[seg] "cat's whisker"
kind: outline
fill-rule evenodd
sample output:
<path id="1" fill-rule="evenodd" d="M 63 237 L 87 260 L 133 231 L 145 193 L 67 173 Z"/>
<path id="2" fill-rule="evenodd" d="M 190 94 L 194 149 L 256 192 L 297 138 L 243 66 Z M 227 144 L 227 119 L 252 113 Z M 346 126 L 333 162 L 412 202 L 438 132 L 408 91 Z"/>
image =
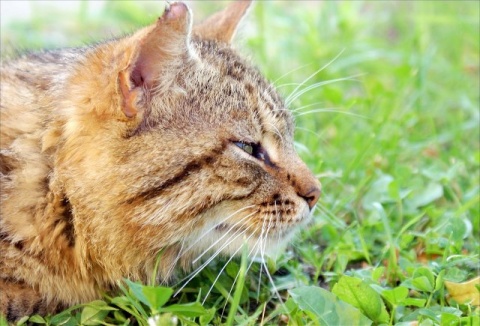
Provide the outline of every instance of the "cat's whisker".
<path id="1" fill-rule="evenodd" d="M 300 127 L 296 127 L 297 130 L 302 130 L 306 132 L 310 133 L 314 135 L 320 139 L 323 137 L 320 134 L 313 131 L 307 128 Z"/>
<path id="2" fill-rule="evenodd" d="M 312 103 L 307 105 L 301 106 L 297 108 L 293 109 L 291 109 L 291 112 L 295 113 L 309 107 L 315 106 L 321 104 L 325 102 L 314 102 L 316 103 Z"/>
<path id="3" fill-rule="evenodd" d="M 296 96 L 296 92 L 311 79 L 319 73 L 325 69 L 335 61 L 344 51 L 344 49 L 342 49 L 334 58 L 319 69 L 313 73 L 298 85 L 292 92 L 285 100 L 285 103 L 291 103 L 292 101 L 290 100 L 292 96 Z"/>
<path id="4" fill-rule="evenodd" d="M 228 293 L 228 297 L 227 298 L 231 297 L 231 292 L 232 292 L 237 280 L 239 276 L 239 272 L 237 272 L 237 274 Z M 260 242 L 261 238 L 259 237 L 255 243 L 252 249 L 247 256 L 248 257 L 250 256 L 253 251 L 253 249 L 257 248 L 255 254 L 258 252 L 258 243 Z M 253 263 L 253 259 L 252 259 L 249 264 L 245 272 L 246 274 L 248 271 Z M 225 310 L 225 305 L 224 308 Z"/>
<path id="5" fill-rule="evenodd" d="M 255 207 L 255 205 L 249 205 L 237 210 L 220 221 L 216 223 L 211 227 L 203 233 L 200 235 L 198 235 L 197 239 L 187 247 L 184 251 L 180 251 L 177 256 L 172 265 L 174 265 L 178 262 L 182 255 L 189 251 L 199 242 L 203 239 L 203 237 L 209 233 L 217 227 L 237 214 L 247 209 Z"/>
<path id="6" fill-rule="evenodd" d="M 299 67 L 293 69 L 285 73 L 279 77 L 274 81 L 272 82 L 271 86 L 274 87 L 278 88 L 278 86 L 276 86 L 276 83 L 288 75 L 294 72 L 302 69 L 312 64 L 311 62 L 310 64 L 306 64 Z"/>
<path id="7" fill-rule="evenodd" d="M 180 242 L 181 244 L 177 254 L 173 262 L 169 267 L 167 271 L 166 275 L 171 276 L 175 268 L 176 264 L 180 258 L 182 252 L 183 252 L 185 244 L 185 239 L 182 239 Z"/>
<path id="8" fill-rule="evenodd" d="M 255 207 L 255 205 L 251 205 L 242 208 L 236 211 L 228 216 L 217 223 L 216 223 L 210 228 L 202 234 L 198 236 L 196 240 L 192 243 L 185 249 L 184 248 L 185 240 L 183 239 L 181 243 L 182 243 L 182 245 L 175 258 L 172 263 L 167 272 L 167 275 L 171 275 L 178 262 L 182 257 L 184 255 L 194 247 L 198 242 L 202 240 L 204 236 L 211 232 L 213 230 L 219 225 L 223 223 L 237 214 L 249 208 Z M 222 238 L 228 234 L 226 233 Z M 221 240 L 220 238 L 217 242 Z"/>
<path id="9" fill-rule="evenodd" d="M 297 86 L 301 83 L 284 83 L 286 84 L 282 84 L 274 87 L 276 88 L 274 89 L 278 89 L 277 90 L 283 87 L 292 86 Z"/>
<path id="10" fill-rule="evenodd" d="M 260 267 L 258 279 L 257 294 L 257 301 L 258 301 L 260 297 L 260 293 L 261 277 L 262 273 L 263 265 L 264 264 L 260 263 Z"/>
<path id="11" fill-rule="evenodd" d="M 265 251 L 263 247 L 263 252 L 261 249 L 260 253 L 262 257 L 262 264 L 264 265 L 266 274 L 269 280 L 272 285 L 272 287 L 280 302 L 280 303 L 286 311 L 288 311 L 287 307 L 286 307 L 284 302 L 279 293 L 272 277 L 266 265 L 264 255 L 265 257 Z"/>
<path id="12" fill-rule="evenodd" d="M 278 135 L 282 142 L 284 141 L 283 138 L 282 134 L 280 132 L 276 126 L 271 123 L 266 123 L 269 125 L 273 127 L 273 129 L 277 135 Z"/>
<path id="13" fill-rule="evenodd" d="M 276 219 L 277 233 L 277 243 L 280 243 L 280 231 L 281 219 L 281 215 L 277 210 L 278 209 L 274 209 L 276 210 Z"/>
<path id="14" fill-rule="evenodd" d="M 266 235 L 265 239 L 266 239 L 264 246 L 264 252 L 266 247 L 267 247 L 269 238 L 268 238 L 270 230 L 271 230 L 272 222 L 274 225 L 274 221 L 273 214 L 268 220 L 267 230 L 266 231 Z M 276 203 L 275 204 L 276 206 Z"/>
<path id="15" fill-rule="evenodd" d="M 298 91 L 293 95 L 289 96 L 285 101 L 287 107 L 291 105 L 298 98 L 306 93 L 319 87 L 331 84 L 342 81 L 353 80 L 357 80 L 353 78 L 364 75 L 362 74 L 357 74 L 359 75 L 348 76 L 350 77 L 339 78 L 323 81 L 312 84 Z"/>
<path id="16" fill-rule="evenodd" d="M 230 233 L 231 230 L 235 229 L 235 228 L 239 223 L 243 222 L 251 216 L 257 213 L 258 212 L 254 212 L 247 215 L 238 221 L 234 224 L 218 239 L 213 243 L 206 249 L 205 248 L 204 252 L 192 261 L 192 264 L 194 264 L 206 253 L 211 249 L 217 244 Z"/>
<path id="17" fill-rule="evenodd" d="M 174 297 L 180 292 L 181 292 L 186 285 L 196 276 L 214 259 L 227 247 L 240 236 L 244 234 L 248 230 L 248 226 L 246 229 L 242 230 L 238 230 L 233 234 L 231 236 L 217 251 L 201 265 L 193 272 L 188 276 L 182 280 L 182 281 L 188 278 L 188 280 L 175 292 Z M 208 250 L 206 250 L 202 255 L 208 252 Z"/>
<path id="18" fill-rule="evenodd" d="M 310 65 L 312 64 L 307 64 L 300 67 L 295 68 L 287 72 L 279 77 L 274 81 L 270 83 L 270 84 L 263 92 L 264 96 L 267 92 L 269 92 L 273 90 L 277 90 L 285 86 L 294 86 L 301 87 L 301 83 L 287 83 L 279 85 L 276 83 L 288 75 L 294 72 Z"/>
<path id="19" fill-rule="evenodd" d="M 231 294 L 238 278 L 239 274 L 239 272 L 237 272 L 237 274 L 228 293 L 226 298 L 225 303 L 222 309 L 221 318 L 223 317 L 225 310 L 230 298 L 231 298 Z M 260 239 L 260 236 L 255 243 L 252 249 L 252 250 L 256 247 Z M 252 260 L 247 269 L 246 272 L 248 271 L 250 267 L 253 262 L 253 260 Z M 254 234 L 259 230 L 254 230 L 254 232 L 252 232 L 252 236 Z M 252 251 L 250 251 L 251 252 L 247 255 L 247 259 L 248 257 Z M 220 272 L 219 275 L 220 277 Z"/>
<path id="20" fill-rule="evenodd" d="M 263 258 L 264 257 L 260 257 L 260 268 L 258 277 L 257 296 L 257 300 L 259 299 L 260 295 L 261 276 L 263 271 L 262 271 L 264 266 L 262 262 Z M 259 243 L 256 254 L 257 254 L 258 250 L 261 250 L 261 248 L 263 245 L 263 232 L 265 221 L 265 219 L 263 220 L 262 231 L 259 237 Z"/>
<path id="21" fill-rule="evenodd" d="M 235 256 L 238 252 L 244 246 L 239 246 L 239 248 L 234 252 L 221 269 L 218 273 L 217 277 L 215 278 L 205 296 L 204 300 L 202 301 L 202 305 L 206 303 L 205 302 L 209 295 L 222 273 L 230 262 Z M 244 245 L 248 243 L 248 240 L 254 235 L 253 231 L 252 233 L 249 237 L 244 240 Z M 233 283 L 234 285 L 238 277 L 238 272 L 237 275 Z M 252 253 L 255 246 L 254 246 L 250 252 L 247 257 Z M 229 291 L 229 295 L 230 297 L 230 293 Z"/>
<path id="22" fill-rule="evenodd" d="M 225 303 L 223 307 L 221 316 L 223 317 L 224 312 L 229 298 L 231 298 L 231 293 L 233 290 L 233 288 L 238 278 L 239 274 L 237 272 L 237 274 L 228 293 Z M 255 248 L 255 252 L 253 256 L 252 257 L 256 256 L 258 252 L 259 248 L 259 243 L 261 239 L 260 237 L 259 237 L 253 246 L 252 249 L 247 256 L 247 258 L 249 258 Z M 246 273 L 248 272 L 255 260 L 251 259 L 249 264 L 245 272 Z M 253 234 L 254 234 L 259 230 L 254 230 Z M 220 276 L 220 272 L 219 275 L 217 278 Z"/>
<path id="23" fill-rule="evenodd" d="M 344 114 L 344 115 L 356 117 L 364 119 L 373 119 L 366 116 L 350 112 L 345 111 L 341 111 L 333 109 L 327 108 L 324 108 L 320 109 L 316 109 L 303 112 L 300 113 L 295 116 L 297 117 L 314 113 L 324 112 L 333 113 Z"/>

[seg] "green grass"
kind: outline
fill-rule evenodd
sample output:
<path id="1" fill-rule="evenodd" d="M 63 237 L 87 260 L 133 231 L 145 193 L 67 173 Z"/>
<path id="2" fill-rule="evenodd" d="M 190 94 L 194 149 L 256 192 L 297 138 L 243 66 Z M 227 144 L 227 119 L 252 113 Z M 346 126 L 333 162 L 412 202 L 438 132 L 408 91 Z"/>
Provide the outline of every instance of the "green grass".
<path id="1" fill-rule="evenodd" d="M 367 317 L 376 324 L 406 325 L 413 320 L 421 325 L 479 325 L 479 307 L 457 303 L 448 298 L 444 281 L 463 282 L 479 275 L 480 176 L 479 45 L 479 3 L 475 1 L 395 1 L 305 2 L 301 3 L 257 2 L 236 46 L 251 58 L 271 80 L 278 80 L 279 89 L 287 98 L 298 84 L 308 80 L 300 89 L 319 83 L 328 82 L 299 96 L 289 106 L 296 112 L 298 152 L 322 181 L 323 193 L 312 224 L 301 233 L 278 260 L 268 265 L 276 290 L 260 265 L 253 264 L 244 279 L 235 280 L 247 262 L 238 260 L 229 263 L 203 305 L 204 296 L 226 261 L 216 260 L 175 297 L 170 297 L 173 289 L 125 285 L 123 294 L 48 318 L 32 317 L 32 322 L 83 324 L 146 324 L 151 314 L 156 314 L 160 325 L 177 324 L 185 325 L 230 324 L 240 325 L 277 324 L 300 325 L 333 325 L 348 321 L 359 323 Z M 161 11 L 161 3 L 146 2 L 145 7 L 128 2 L 114 3 L 98 17 L 90 16 L 87 2 L 75 16 L 63 16 L 48 28 L 47 10 L 39 10 L 31 22 L 14 22 L 2 29 L 2 45 L 12 43 L 25 48 L 73 45 L 131 30 L 136 26 L 154 21 L 151 12 Z M 203 5 L 195 3 L 197 17 L 226 4 L 217 2 Z M 51 40 L 51 27 L 69 36 Z M 472 285 L 473 295 L 480 295 Z"/>

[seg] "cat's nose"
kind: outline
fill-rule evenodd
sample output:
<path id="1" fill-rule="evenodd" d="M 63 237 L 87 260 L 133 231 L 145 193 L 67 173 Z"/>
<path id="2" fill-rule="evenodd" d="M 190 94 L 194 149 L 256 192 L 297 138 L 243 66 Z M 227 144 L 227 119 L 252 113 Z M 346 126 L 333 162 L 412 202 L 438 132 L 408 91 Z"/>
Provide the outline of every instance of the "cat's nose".
<path id="1" fill-rule="evenodd" d="M 321 192 L 320 186 L 315 185 L 310 188 L 304 193 L 299 193 L 298 195 L 304 199 L 307 203 L 310 209 L 310 211 L 314 207 L 318 200 L 320 196 Z"/>

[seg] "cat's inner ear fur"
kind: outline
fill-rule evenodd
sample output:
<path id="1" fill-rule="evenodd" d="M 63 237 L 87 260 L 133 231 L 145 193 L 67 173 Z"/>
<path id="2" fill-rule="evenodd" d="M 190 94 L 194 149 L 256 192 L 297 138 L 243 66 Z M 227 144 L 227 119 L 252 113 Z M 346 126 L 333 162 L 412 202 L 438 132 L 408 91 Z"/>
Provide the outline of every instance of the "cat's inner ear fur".
<path id="1" fill-rule="evenodd" d="M 189 55 L 189 40 L 191 31 L 192 19 L 191 14 L 187 6 L 179 1 L 166 7 L 164 14 L 160 17 L 154 25 L 148 27 L 140 32 L 140 35 L 134 35 L 131 41 L 131 45 L 134 49 L 126 67 L 118 73 L 118 89 L 123 99 L 122 108 L 125 115 L 130 118 L 135 117 L 140 110 L 139 103 L 147 98 L 152 90 L 157 89 L 161 86 L 161 80 L 168 80 L 168 73 L 174 72 L 178 66 L 180 67 L 185 57 Z"/>
<path id="2" fill-rule="evenodd" d="M 251 0 L 237 0 L 232 3 L 225 9 L 214 14 L 193 28 L 193 33 L 203 39 L 213 40 L 218 42 L 231 43 L 240 22 L 245 15 L 252 2 Z"/>

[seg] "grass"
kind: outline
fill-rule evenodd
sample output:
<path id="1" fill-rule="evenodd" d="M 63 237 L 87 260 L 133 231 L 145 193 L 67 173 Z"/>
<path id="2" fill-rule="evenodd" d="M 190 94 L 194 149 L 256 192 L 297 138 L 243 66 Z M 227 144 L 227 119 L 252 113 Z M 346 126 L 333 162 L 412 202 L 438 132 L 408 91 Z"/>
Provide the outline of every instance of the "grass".
<path id="1" fill-rule="evenodd" d="M 242 273 L 247 263 L 240 259 L 229 263 L 205 300 L 206 294 L 226 261 L 216 260 L 175 297 L 170 297 L 175 289 L 126 283 L 120 296 L 99 301 L 46 318 L 32 316 L 30 322 L 53 324 L 147 324 L 157 320 L 158 325 L 259 324 L 317 325 L 362 324 L 417 325 L 479 325 L 480 321 L 478 305 L 463 303 L 454 294 L 461 284 L 479 276 L 480 175 L 479 46 L 479 3 L 474 1 L 422 1 L 278 2 L 259 1 L 240 35 L 238 47 L 251 58 L 271 80 L 278 80 L 279 89 L 287 98 L 302 81 L 299 90 L 318 84 L 292 101 L 290 108 L 295 111 L 298 126 L 296 137 L 299 153 L 322 182 L 323 192 L 312 222 L 277 261 L 269 261 L 268 266 L 275 288 L 260 264 L 253 264 L 246 276 Z M 49 23 L 52 10 L 37 10 L 33 21 L 13 21 L 2 29 L 2 55 L 6 55 L 3 45 L 11 43 L 27 48 L 75 45 L 127 31 L 155 20 L 150 12 L 160 12 L 161 3 L 108 2 L 107 8 L 96 17 L 91 14 L 86 1 L 78 11 Z M 220 2 L 204 4 L 194 3 L 197 17 L 226 4 Z M 466 284 L 466 290 L 474 300 L 479 297 L 478 285 Z M 53 28 L 58 34 L 56 40 L 51 38 Z"/>

